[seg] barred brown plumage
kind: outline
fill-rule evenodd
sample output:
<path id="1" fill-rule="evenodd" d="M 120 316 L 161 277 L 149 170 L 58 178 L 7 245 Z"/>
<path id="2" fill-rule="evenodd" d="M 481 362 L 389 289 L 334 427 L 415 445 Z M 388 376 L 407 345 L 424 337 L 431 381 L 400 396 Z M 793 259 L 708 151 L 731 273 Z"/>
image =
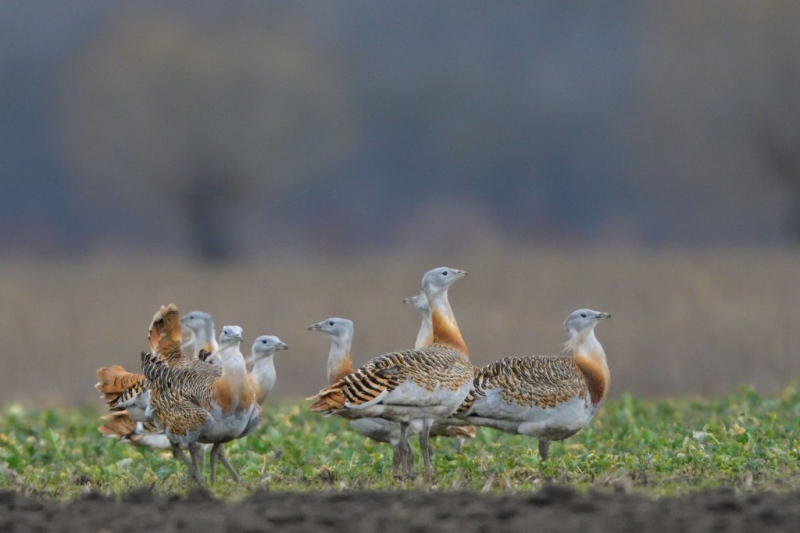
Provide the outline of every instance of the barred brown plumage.
<path id="1" fill-rule="evenodd" d="M 146 386 L 145 377 L 141 374 L 126 371 L 121 365 L 116 365 L 109 367 L 102 367 L 95 372 L 99 381 L 94 387 L 101 392 L 109 410 L 114 411 L 126 410 L 133 420 L 137 422 L 144 422 L 149 421 L 149 417 L 145 415 L 149 394 Z M 169 364 L 180 364 L 184 357 L 180 350 L 181 334 L 178 308 L 173 304 L 161 307 L 154 315 L 148 330 L 148 340 L 151 352 L 158 353 Z"/>
<path id="2" fill-rule="evenodd" d="M 564 439 L 578 432 L 590 422 L 605 397 L 610 379 L 604 351 L 594 333 L 594 328 L 600 319 L 609 318 L 609 314 L 580 308 L 565 320 L 565 329 L 571 337 L 566 346 L 572 351 L 572 356 L 535 356 L 503 358 L 477 370 L 469 394 L 453 416 L 463 422 L 513 433 L 525 434 L 539 438 L 539 450 L 543 460 L 547 459 L 550 441 Z"/>
<path id="3" fill-rule="evenodd" d="M 420 435 L 426 474 L 431 476 L 429 435 L 434 421 L 441 420 L 451 415 L 465 398 L 475 371 L 467 358 L 467 349 L 448 301 L 447 290 L 454 281 L 467 274 L 463 271 L 444 267 L 431 270 L 423 276 L 422 285 L 431 309 L 434 344 L 425 348 L 388 353 L 375 358 L 309 399 L 314 401 L 309 410 L 326 414 L 335 414 L 348 418 L 381 418 L 400 422 L 400 452 L 406 475 L 412 475 L 408 454 L 407 432 L 410 422 L 419 422 L 422 427 Z"/>

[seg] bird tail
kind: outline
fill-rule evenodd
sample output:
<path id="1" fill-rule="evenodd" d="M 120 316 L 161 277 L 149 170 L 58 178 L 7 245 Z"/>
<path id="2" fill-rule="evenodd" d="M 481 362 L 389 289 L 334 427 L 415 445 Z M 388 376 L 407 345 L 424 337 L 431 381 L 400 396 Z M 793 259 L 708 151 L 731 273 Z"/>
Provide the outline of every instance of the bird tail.
<path id="1" fill-rule="evenodd" d="M 326 415 L 333 414 L 345 408 L 345 396 L 343 391 L 335 385 L 322 390 L 317 394 L 306 399 L 314 402 L 308 409 L 309 411 L 322 413 Z"/>
<path id="2" fill-rule="evenodd" d="M 472 439 L 476 437 L 476 427 L 472 425 L 466 426 L 448 426 L 447 436 L 455 437 L 457 438 Z"/>
<path id="3" fill-rule="evenodd" d="M 125 410 L 108 414 L 100 418 L 105 422 L 97 428 L 104 436 L 117 439 L 123 442 L 127 442 L 135 446 L 157 449 L 166 449 L 170 448 L 170 444 L 165 434 L 151 423 L 136 423 Z"/>
<path id="4" fill-rule="evenodd" d="M 126 371 L 122 366 L 118 365 L 107 367 L 101 367 L 96 372 L 96 376 L 99 381 L 95 384 L 95 388 L 99 391 L 110 408 L 114 408 L 120 399 L 126 392 L 142 383 L 145 379 L 143 375 Z"/>
<path id="5" fill-rule="evenodd" d="M 131 434 L 135 433 L 136 423 L 130 417 L 126 411 L 121 411 L 108 414 L 101 417 L 103 424 L 97 428 L 105 436 L 122 440 L 130 439 Z"/>

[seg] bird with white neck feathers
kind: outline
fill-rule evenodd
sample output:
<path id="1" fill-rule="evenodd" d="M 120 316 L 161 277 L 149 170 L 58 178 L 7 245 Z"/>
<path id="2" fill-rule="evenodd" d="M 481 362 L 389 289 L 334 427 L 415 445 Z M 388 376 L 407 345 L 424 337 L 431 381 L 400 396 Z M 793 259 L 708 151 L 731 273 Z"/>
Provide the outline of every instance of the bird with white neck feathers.
<path id="1" fill-rule="evenodd" d="M 277 337 L 270 335 L 264 335 L 255 339 L 251 351 L 251 356 L 252 368 L 249 374 L 250 379 L 256 395 L 256 400 L 259 404 L 263 405 L 276 384 L 276 373 L 274 365 L 274 356 L 278 350 L 288 349 L 288 346 Z"/>
<path id="2" fill-rule="evenodd" d="M 417 295 L 405 298 L 403 303 L 411 306 L 422 314 L 422 321 L 414 347 L 418 349 L 433 344 L 433 327 L 431 319 L 430 308 L 424 292 L 417 294 Z"/>
<path id="3" fill-rule="evenodd" d="M 464 271 L 443 267 L 429 271 L 423 276 L 422 285 L 429 303 L 435 341 L 428 347 L 384 354 L 375 358 L 309 399 L 314 401 L 309 410 L 327 415 L 334 414 L 350 419 L 363 418 L 381 418 L 399 422 L 401 462 L 406 468 L 406 474 L 411 475 L 407 453 L 409 424 L 421 424 L 420 440 L 426 476 L 432 476 L 430 437 L 433 422 L 447 419 L 463 402 L 470 390 L 474 372 L 468 358 L 466 346 L 449 303 L 447 292 L 450 285 L 465 275 Z"/>
<path id="4" fill-rule="evenodd" d="M 256 399 L 256 393 L 246 369 L 244 358 L 239 348 L 242 338 L 242 329 L 237 326 L 225 326 L 220 336 L 220 348 L 216 355 L 221 361 L 220 367 L 190 359 L 189 364 L 171 367 L 150 353 L 142 353 L 142 366 L 151 395 L 148 411 L 157 425 L 164 430 L 175 455 L 185 463 L 191 475 L 200 484 L 203 479 L 198 467 L 201 457 L 200 442 L 213 444 L 210 454 L 210 478 L 212 485 L 216 478 L 216 461 L 220 460 L 236 482 L 240 478 L 224 455 L 222 444 L 246 435 L 256 427 L 260 419 L 261 409 Z M 183 455 L 182 447 L 189 448 L 191 462 Z"/>
<path id="5" fill-rule="evenodd" d="M 610 384 L 610 375 L 604 350 L 593 331 L 600 320 L 609 318 L 610 314 L 587 309 L 580 309 L 570 314 L 563 326 L 570 337 L 564 347 L 571 355 L 511 357 L 504 358 L 478 369 L 470 393 L 454 416 L 465 423 L 492 428 L 506 432 L 539 438 L 539 450 L 542 461 L 547 459 L 550 441 L 567 439 L 588 425 L 604 400 Z"/>

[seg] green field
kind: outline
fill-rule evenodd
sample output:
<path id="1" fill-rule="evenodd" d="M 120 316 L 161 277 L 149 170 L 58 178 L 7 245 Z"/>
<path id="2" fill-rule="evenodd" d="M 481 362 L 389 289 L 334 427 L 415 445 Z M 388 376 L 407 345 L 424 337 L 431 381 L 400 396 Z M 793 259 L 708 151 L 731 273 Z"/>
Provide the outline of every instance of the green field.
<path id="1" fill-rule="evenodd" d="M 800 392 L 792 385 L 779 396 L 764 397 L 745 387 L 722 400 L 687 399 L 644 401 L 625 395 L 619 400 L 607 402 L 590 428 L 561 443 L 553 443 L 550 461 L 540 464 L 534 440 L 483 429 L 465 446 L 463 455 L 456 454 L 453 441 L 439 438 L 434 442 L 437 482 L 426 485 L 421 478 L 400 484 L 408 487 L 486 491 L 530 491 L 548 482 L 568 484 L 581 489 L 628 490 L 654 496 L 677 494 L 719 486 L 731 487 L 738 491 L 800 489 Z M 0 488 L 12 488 L 29 493 L 67 499 L 89 489 L 117 495 L 137 486 L 152 486 L 156 492 L 182 492 L 192 487 L 183 465 L 174 461 L 169 453 L 136 448 L 101 436 L 96 430 L 98 411 L 94 409 L 74 410 L 28 410 L 18 405 L 9 405 L 0 414 L 0 463 L 5 475 L 0 478 Z M 397 487 L 392 477 L 389 446 L 372 442 L 349 430 L 344 420 L 307 414 L 302 404 L 267 405 L 260 429 L 248 438 L 227 445 L 228 456 L 243 478 L 242 485 L 232 483 L 224 469 L 213 491 L 221 497 L 239 497 L 260 486 L 275 490 L 329 490 Z"/>

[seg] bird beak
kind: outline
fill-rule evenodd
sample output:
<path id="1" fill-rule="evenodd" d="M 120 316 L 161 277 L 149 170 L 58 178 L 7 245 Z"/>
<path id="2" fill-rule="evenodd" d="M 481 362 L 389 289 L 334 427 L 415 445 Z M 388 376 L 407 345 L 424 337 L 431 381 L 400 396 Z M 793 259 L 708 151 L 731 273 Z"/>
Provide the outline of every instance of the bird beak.
<path id="1" fill-rule="evenodd" d="M 604 312 L 600 312 L 597 317 L 600 319 L 604 319 L 611 318 L 612 315 L 608 313 Z"/>
<path id="2" fill-rule="evenodd" d="M 464 270 L 457 270 L 453 273 L 455 274 L 457 278 L 463 277 L 468 275 L 468 272 Z"/>
<path id="3" fill-rule="evenodd" d="M 277 349 L 288 349 L 288 347 L 285 343 L 281 342 L 276 345 Z"/>
<path id="4" fill-rule="evenodd" d="M 405 304 L 410 304 L 413 302 L 413 298 L 415 297 L 406 297 L 408 298 L 404 298 L 402 302 Z"/>
<path id="5" fill-rule="evenodd" d="M 316 330 L 320 330 L 322 326 L 322 325 L 321 321 L 320 323 L 316 323 L 309 326 L 307 329 L 310 331 Z"/>

